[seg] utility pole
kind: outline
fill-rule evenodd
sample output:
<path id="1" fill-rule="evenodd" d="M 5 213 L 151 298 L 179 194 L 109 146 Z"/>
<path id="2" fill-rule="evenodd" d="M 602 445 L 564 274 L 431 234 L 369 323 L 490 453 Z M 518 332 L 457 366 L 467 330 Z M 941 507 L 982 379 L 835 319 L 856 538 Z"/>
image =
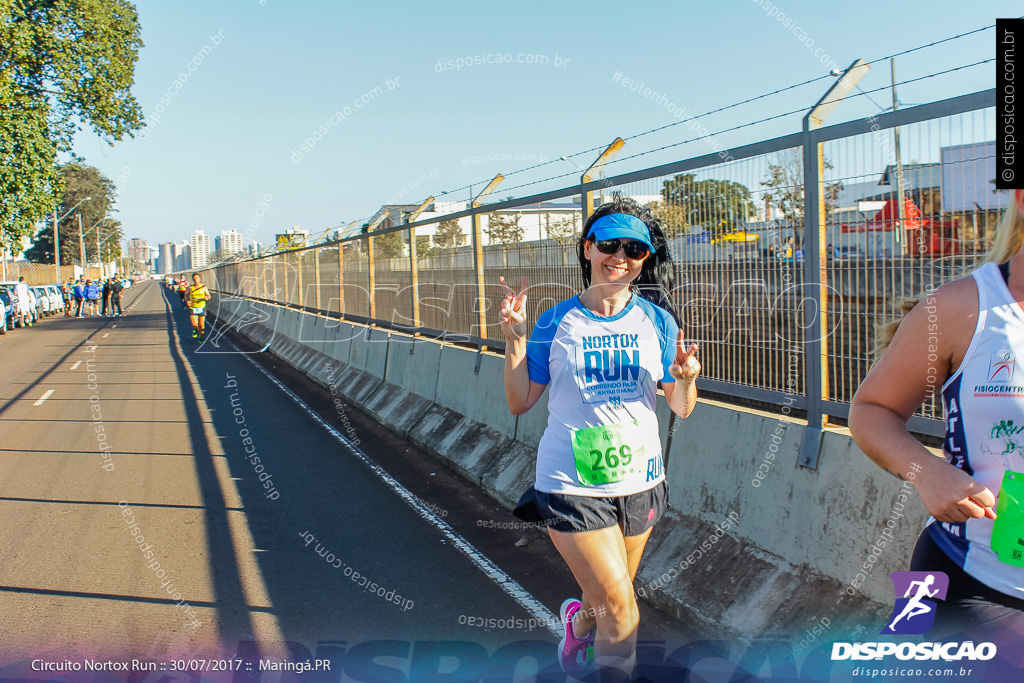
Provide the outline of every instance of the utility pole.
<path id="1" fill-rule="evenodd" d="M 898 223 L 895 235 L 901 256 L 906 253 L 905 208 L 905 189 L 900 147 L 900 126 L 893 126 L 898 200 Z M 897 112 L 898 106 L 894 58 L 890 58 L 891 71 L 893 112 Z"/>
<path id="2" fill-rule="evenodd" d="M 53 226 L 54 230 L 54 253 L 55 275 L 55 282 L 61 282 L 59 247 L 58 211 L 55 207 L 53 216 L 54 220 Z"/>
<path id="3" fill-rule="evenodd" d="M 85 260 L 85 253 L 84 240 L 82 228 L 81 214 L 77 214 L 79 234 L 80 250 L 80 259 L 81 265 L 83 269 L 83 274 L 86 265 Z"/>

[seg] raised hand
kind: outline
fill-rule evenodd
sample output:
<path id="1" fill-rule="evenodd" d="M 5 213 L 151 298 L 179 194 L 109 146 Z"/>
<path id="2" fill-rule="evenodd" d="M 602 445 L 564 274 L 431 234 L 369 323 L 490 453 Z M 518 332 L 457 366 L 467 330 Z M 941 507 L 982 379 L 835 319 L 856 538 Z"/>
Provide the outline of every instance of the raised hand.
<path id="1" fill-rule="evenodd" d="M 506 282 L 505 278 L 501 276 L 499 281 L 505 292 L 499 311 L 499 319 L 504 337 L 509 341 L 526 338 L 528 331 L 526 321 L 526 307 L 528 283 L 528 278 L 524 276 L 521 283 L 521 289 L 518 294 L 513 292 Z"/>
<path id="2" fill-rule="evenodd" d="M 701 365 L 696 356 L 698 349 L 697 344 L 692 344 L 687 348 L 684 347 L 683 333 L 680 329 L 676 343 L 676 352 L 674 362 L 669 368 L 669 372 L 671 376 L 678 380 L 693 380 L 701 373 Z"/>
<path id="3" fill-rule="evenodd" d="M 982 485 L 965 472 L 935 457 L 935 462 L 927 461 L 926 466 L 918 474 L 914 483 L 922 502 L 930 514 L 941 522 L 960 523 L 972 518 L 988 517 L 995 520 L 996 498 L 992 491 Z"/>

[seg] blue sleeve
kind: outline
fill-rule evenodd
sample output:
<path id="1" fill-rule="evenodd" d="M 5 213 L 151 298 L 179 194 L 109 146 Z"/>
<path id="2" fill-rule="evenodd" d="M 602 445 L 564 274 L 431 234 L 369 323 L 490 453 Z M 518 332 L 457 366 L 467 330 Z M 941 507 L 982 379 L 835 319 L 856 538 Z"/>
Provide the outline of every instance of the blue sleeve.
<path id="1" fill-rule="evenodd" d="M 549 362 L 551 345 L 565 315 L 576 307 L 578 300 L 574 297 L 560 303 L 544 312 L 540 315 L 528 341 L 527 350 L 527 359 L 530 381 L 546 385 L 550 383 L 550 371 Z"/>
<path id="2" fill-rule="evenodd" d="M 659 308 L 658 310 L 663 313 L 661 324 L 659 328 L 659 332 L 662 336 L 662 356 L 664 375 L 662 379 L 662 383 L 667 383 L 674 382 L 675 378 L 670 374 L 669 369 L 675 359 L 676 343 L 679 332 L 679 328 L 674 318 L 667 312 Z"/>
<path id="3" fill-rule="evenodd" d="M 660 380 L 663 384 L 674 382 L 675 378 L 671 376 L 669 369 L 675 359 L 675 346 L 679 331 L 679 327 L 671 313 L 660 307 L 644 299 L 639 299 L 640 304 L 656 328 L 662 351 L 663 376 Z"/>
<path id="4" fill-rule="evenodd" d="M 527 362 L 530 381 L 546 385 L 550 382 L 549 358 L 551 343 L 558 326 L 556 322 L 555 308 L 551 308 L 542 313 L 532 332 L 527 344 Z"/>

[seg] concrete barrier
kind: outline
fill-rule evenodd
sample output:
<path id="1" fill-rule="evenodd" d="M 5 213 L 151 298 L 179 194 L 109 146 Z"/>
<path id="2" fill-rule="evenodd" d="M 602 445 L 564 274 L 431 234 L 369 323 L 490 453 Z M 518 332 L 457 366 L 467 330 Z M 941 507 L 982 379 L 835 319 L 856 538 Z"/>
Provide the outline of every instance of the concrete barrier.
<path id="1" fill-rule="evenodd" d="M 436 393 L 442 346 L 425 340 L 392 332 L 389 340 L 384 381 L 367 403 L 367 408 L 384 425 L 405 437 L 433 403 Z"/>
<path id="2" fill-rule="evenodd" d="M 682 619 L 702 623 L 706 631 L 728 637 L 802 632 L 826 615 L 848 635 L 885 620 L 892 598 L 888 572 L 906 568 L 914 541 L 927 518 L 915 494 L 907 496 L 907 486 L 878 469 L 860 452 L 845 429 L 827 429 L 823 435 L 817 470 L 797 465 L 806 425 L 798 420 L 702 399 L 689 419 L 677 418 L 660 399 L 658 411 L 670 490 L 670 510 L 651 538 L 636 581 L 638 595 Z M 547 422 L 547 394 L 525 415 L 515 418 L 507 412 L 503 383 L 503 360 L 500 356 L 284 309 L 276 331 L 260 323 L 244 329 L 254 340 L 273 339 L 271 350 L 412 442 L 447 459 L 502 504 L 511 507 L 534 478 L 536 448 Z M 276 307 L 259 304 L 261 314 L 270 321 Z M 244 315 L 245 304 L 219 310 Z M 296 337 L 318 330 L 305 345 Z M 883 528 L 891 535 L 878 553 Z"/>
<path id="3" fill-rule="evenodd" d="M 350 351 L 354 334 L 354 330 L 351 324 L 343 322 L 339 322 L 335 325 L 328 325 L 324 343 L 324 354 L 338 361 L 339 363 L 347 365 L 350 357 Z"/>
<path id="4" fill-rule="evenodd" d="M 442 348 L 435 403 L 510 436 L 515 434 L 516 420 L 508 411 L 505 395 L 503 373 L 503 358 L 490 354 L 481 354 L 472 350 L 447 345 Z"/>

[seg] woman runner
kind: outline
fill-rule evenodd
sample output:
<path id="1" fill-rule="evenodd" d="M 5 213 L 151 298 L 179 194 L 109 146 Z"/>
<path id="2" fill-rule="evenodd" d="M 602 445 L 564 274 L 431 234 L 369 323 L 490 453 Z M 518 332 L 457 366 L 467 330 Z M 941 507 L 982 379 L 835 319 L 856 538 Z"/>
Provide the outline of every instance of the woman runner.
<path id="1" fill-rule="evenodd" d="M 560 662 L 566 672 L 583 673 L 592 668 L 620 677 L 633 674 L 639 613 L 632 584 L 651 529 L 666 509 L 667 493 L 655 406 L 659 381 L 670 407 L 678 416 L 688 417 L 696 402 L 696 379 L 700 372 L 696 344 L 686 349 L 665 293 L 670 288 L 672 268 L 665 238 L 656 218 L 630 198 L 618 197 L 597 209 L 585 224 L 577 249 L 586 291 L 542 313 L 528 340 L 526 322 L 527 280 L 517 295 L 500 279 L 506 293 L 500 309 L 500 324 L 506 340 L 505 387 L 510 411 L 518 416 L 528 411 L 550 385 L 548 425 L 539 444 L 535 483 L 537 508 L 548 527 L 550 537 L 582 589 L 582 598 L 565 600 L 560 610 L 565 632 L 560 647 Z"/>
<path id="2" fill-rule="evenodd" d="M 1017 189 L 983 265 L 967 277 L 945 284 L 912 308 L 903 320 L 884 329 L 880 345 L 884 351 L 854 396 L 849 425 L 858 444 L 875 462 L 895 476 L 911 478 L 924 505 L 932 517 L 917 543 L 909 566 L 912 571 L 942 571 L 949 576 L 948 594 L 938 605 L 938 618 L 973 635 L 992 639 L 1000 634 L 1018 639 L 1024 634 L 1024 388 L 1024 367 L 1016 368 L 1017 355 L 1024 359 L 1024 250 L 1024 190 Z M 934 457 L 907 432 L 906 422 L 926 398 L 941 389 L 946 431 L 943 447 L 946 459 Z"/>

